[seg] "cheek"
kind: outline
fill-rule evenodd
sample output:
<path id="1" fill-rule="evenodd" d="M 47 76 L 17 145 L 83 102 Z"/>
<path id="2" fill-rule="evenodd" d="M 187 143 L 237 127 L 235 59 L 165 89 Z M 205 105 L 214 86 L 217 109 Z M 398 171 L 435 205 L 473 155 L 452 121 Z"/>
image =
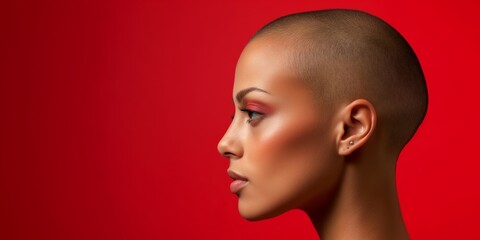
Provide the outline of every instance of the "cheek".
<path id="1" fill-rule="evenodd" d="M 332 169 L 331 163 L 334 156 L 332 150 L 334 141 L 328 135 L 328 129 L 325 123 L 319 123 L 319 121 L 279 121 L 273 122 L 263 129 L 259 129 L 251 143 L 247 158 L 249 163 L 249 169 L 252 174 L 252 185 L 256 186 L 265 198 L 278 201 L 291 201 L 290 198 L 300 195 L 307 190 L 320 181 L 325 182 L 330 178 L 327 173 Z"/>

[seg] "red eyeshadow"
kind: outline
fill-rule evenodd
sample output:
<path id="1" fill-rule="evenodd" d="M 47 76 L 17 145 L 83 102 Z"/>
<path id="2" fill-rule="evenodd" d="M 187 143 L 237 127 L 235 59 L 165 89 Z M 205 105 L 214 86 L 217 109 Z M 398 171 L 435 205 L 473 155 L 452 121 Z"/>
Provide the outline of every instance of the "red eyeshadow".
<path id="1" fill-rule="evenodd" d="M 253 111 L 262 113 L 267 114 L 271 113 L 272 109 L 264 104 L 256 102 L 247 102 L 246 107 L 246 109 Z"/>

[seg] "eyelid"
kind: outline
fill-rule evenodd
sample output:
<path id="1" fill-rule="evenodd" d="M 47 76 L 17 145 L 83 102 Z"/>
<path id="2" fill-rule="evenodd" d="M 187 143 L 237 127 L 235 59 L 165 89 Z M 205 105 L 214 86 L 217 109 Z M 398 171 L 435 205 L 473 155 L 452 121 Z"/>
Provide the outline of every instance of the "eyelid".
<path id="1" fill-rule="evenodd" d="M 249 111 L 254 112 L 260 113 L 264 115 L 266 114 L 270 114 L 271 113 L 271 109 L 267 106 L 264 104 L 263 104 L 256 102 L 247 102 L 244 108 Z"/>

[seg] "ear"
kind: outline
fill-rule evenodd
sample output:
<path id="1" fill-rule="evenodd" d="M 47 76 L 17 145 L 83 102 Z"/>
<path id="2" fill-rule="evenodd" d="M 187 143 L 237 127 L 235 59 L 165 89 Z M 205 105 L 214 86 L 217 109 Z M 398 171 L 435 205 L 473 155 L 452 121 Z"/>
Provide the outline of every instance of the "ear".
<path id="1" fill-rule="evenodd" d="M 340 120 L 339 124 L 343 131 L 339 131 L 337 138 L 337 150 L 339 155 L 344 156 L 349 155 L 364 145 L 371 136 L 375 127 L 377 118 L 376 112 L 373 106 L 369 101 L 362 99 L 358 99 L 349 104 L 340 111 Z"/>

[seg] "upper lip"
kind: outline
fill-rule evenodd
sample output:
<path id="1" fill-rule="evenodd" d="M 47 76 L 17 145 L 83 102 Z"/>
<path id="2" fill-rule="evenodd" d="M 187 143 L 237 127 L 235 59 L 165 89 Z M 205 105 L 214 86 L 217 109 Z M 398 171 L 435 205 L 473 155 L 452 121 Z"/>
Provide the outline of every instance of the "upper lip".
<path id="1" fill-rule="evenodd" d="M 229 176 L 230 177 L 235 180 L 249 181 L 247 180 L 249 179 L 236 172 L 234 170 L 228 169 L 227 172 Z"/>

